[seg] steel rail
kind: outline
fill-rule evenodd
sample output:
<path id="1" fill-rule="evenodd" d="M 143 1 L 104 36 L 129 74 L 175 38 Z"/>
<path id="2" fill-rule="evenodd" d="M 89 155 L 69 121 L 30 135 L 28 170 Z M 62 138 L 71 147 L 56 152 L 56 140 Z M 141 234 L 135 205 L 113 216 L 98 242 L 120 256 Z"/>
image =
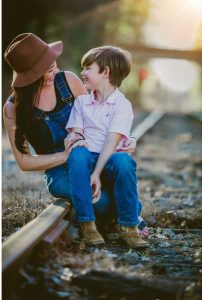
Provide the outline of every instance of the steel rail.
<path id="1" fill-rule="evenodd" d="M 140 124 L 135 127 L 135 129 L 131 131 L 131 136 L 136 138 L 137 141 L 157 123 L 166 113 L 166 111 L 164 110 L 162 105 L 158 105 Z"/>
<path id="2" fill-rule="evenodd" d="M 54 228 L 58 225 L 64 216 L 70 209 L 70 204 L 61 199 L 57 199 L 54 203 L 50 205 L 40 214 L 34 219 L 21 228 L 21 229 L 10 236 L 2 245 L 2 268 L 3 276 L 5 273 L 9 274 L 15 269 L 19 267 L 23 262 L 25 258 L 38 243 L 43 240 L 44 237 Z"/>

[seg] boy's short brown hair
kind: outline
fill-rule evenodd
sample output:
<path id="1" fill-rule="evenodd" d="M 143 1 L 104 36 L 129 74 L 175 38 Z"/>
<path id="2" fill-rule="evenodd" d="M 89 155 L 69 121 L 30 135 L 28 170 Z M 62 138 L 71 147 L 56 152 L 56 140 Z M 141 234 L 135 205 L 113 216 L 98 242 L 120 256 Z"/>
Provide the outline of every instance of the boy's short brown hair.
<path id="1" fill-rule="evenodd" d="M 93 63 L 95 62 L 98 64 L 100 73 L 102 73 L 103 72 L 105 67 L 108 66 L 110 71 L 109 76 L 109 81 L 111 85 L 120 87 L 119 86 L 121 85 L 122 81 L 129 73 L 131 68 L 132 62 L 132 57 L 130 53 L 129 52 L 118 47 L 110 46 L 103 46 L 95 48 L 94 48 L 88 51 L 82 58 L 81 63 L 82 67 L 89 66 Z"/>

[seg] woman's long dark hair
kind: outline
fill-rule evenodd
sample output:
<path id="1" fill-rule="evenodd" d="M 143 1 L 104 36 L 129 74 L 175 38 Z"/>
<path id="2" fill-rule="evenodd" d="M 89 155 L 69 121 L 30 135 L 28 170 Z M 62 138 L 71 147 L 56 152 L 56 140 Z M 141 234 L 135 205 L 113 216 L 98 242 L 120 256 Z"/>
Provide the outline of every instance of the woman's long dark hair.
<path id="1" fill-rule="evenodd" d="M 25 154 L 28 153 L 28 148 L 26 142 L 25 144 L 26 139 L 25 135 L 26 131 L 29 126 L 30 123 L 33 118 L 33 110 L 34 106 L 38 103 L 41 89 L 43 84 L 43 77 L 42 77 L 30 85 L 23 87 L 15 87 L 13 88 L 14 94 L 14 98 L 16 117 L 16 123 L 15 140 L 15 144 L 17 148 L 20 152 Z"/>

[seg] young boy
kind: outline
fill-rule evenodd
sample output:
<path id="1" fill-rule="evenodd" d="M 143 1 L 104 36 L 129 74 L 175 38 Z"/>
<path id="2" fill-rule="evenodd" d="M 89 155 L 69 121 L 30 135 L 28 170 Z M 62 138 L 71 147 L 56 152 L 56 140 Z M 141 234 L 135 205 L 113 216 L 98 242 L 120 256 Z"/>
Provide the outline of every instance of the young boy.
<path id="1" fill-rule="evenodd" d="M 94 168 L 90 178 L 90 182 L 93 192 L 92 198 L 99 197 L 101 186 L 100 176 L 102 171 L 106 171 L 113 168 L 113 161 L 124 144 L 127 144 L 133 120 L 133 112 L 131 104 L 119 90 L 118 88 L 121 84 L 123 79 L 129 74 L 131 68 L 132 58 L 128 51 L 115 47 L 109 46 L 104 46 L 92 49 L 83 56 L 81 63 L 83 68 L 82 75 L 86 88 L 93 92 L 89 95 L 78 96 L 74 103 L 69 120 L 66 127 L 69 132 L 75 132 L 84 136 L 87 143 L 91 155 Z M 118 175 L 114 170 L 115 190 L 114 194 L 117 206 L 118 219 L 120 226 L 120 236 L 131 248 L 146 247 L 147 243 L 143 239 L 138 236 L 136 226 L 138 223 L 138 201 L 136 188 L 135 166 L 130 174 L 125 174 L 127 182 L 127 176 L 131 177 L 131 186 L 126 184 L 127 187 L 119 186 L 118 179 Z M 131 214 L 130 220 L 124 221 L 126 214 Z M 133 178 L 135 183 L 133 187 Z M 128 205 L 127 209 L 124 207 Z"/>

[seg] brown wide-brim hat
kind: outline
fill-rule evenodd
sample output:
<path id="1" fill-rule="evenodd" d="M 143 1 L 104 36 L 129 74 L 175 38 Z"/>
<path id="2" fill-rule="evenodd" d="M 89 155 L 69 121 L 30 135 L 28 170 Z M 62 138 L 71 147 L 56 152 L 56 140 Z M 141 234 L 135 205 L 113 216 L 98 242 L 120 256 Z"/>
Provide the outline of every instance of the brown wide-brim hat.
<path id="1" fill-rule="evenodd" d="M 5 51 L 4 56 L 6 60 L 13 70 L 13 80 L 11 86 L 18 87 L 23 87 L 28 85 L 32 83 L 42 77 L 52 64 L 61 54 L 63 50 L 63 42 L 59 41 L 49 44 L 45 43 L 45 42 L 35 35 L 31 33 L 26 33 L 18 35 L 16 38 L 14 38 Z"/>

